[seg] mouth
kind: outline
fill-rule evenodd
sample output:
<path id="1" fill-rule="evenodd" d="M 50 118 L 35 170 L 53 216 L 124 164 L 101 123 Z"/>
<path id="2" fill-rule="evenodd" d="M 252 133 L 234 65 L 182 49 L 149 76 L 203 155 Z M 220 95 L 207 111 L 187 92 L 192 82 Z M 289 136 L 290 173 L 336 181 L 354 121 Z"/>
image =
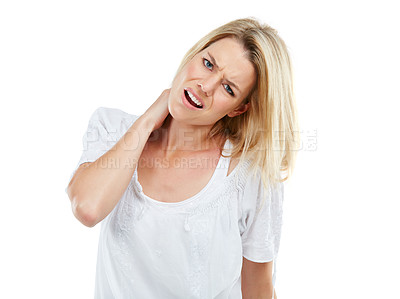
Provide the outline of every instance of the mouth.
<path id="1" fill-rule="evenodd" d="M 198 99 L 197 100 L 196 96 L 187 89 L 186 90 L 186 87 L 184 91 L 185 97 L 189 103 L 190 104 L 194 107 L 202 110 L 203 106 L 202 102 Z"/>

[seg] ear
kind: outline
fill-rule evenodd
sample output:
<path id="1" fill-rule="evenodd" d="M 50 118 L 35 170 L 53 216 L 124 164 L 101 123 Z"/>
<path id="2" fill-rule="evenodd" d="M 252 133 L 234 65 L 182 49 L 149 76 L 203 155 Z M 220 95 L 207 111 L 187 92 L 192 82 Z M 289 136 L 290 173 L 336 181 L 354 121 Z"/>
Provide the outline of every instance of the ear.
<path id="1" fill-rule="evenodd" d="M 242 104 L 238 107 L 229 113 L 228 112 L 227 116 L 232 117 L 238 116 L 239 115 L 245 112 L 249 109 L 250 105 L 250 102 L 249 102 L 245 104 Z"/>

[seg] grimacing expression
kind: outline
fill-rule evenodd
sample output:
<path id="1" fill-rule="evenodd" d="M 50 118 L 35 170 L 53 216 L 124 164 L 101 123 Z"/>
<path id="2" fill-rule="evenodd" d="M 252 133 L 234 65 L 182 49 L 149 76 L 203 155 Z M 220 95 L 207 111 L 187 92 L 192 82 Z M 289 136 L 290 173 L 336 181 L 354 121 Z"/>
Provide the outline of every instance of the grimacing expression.
<path id="1" fill-rule="evenodd" d="M 248 108 L 250 104 L 242 104 L 256 82 L 256 73 L 253 65 L 248 59 L 246 55 L 246 51 L 241 44 L 232 38 L 224 38 L 215 42 L 194 56 L 174 79 L 171 88 L 168 106 L 170 113 L 174 119 L 193 125 L 198 125 L 211 126 L 226 115 L 233 117 L 245 112 Z"/>

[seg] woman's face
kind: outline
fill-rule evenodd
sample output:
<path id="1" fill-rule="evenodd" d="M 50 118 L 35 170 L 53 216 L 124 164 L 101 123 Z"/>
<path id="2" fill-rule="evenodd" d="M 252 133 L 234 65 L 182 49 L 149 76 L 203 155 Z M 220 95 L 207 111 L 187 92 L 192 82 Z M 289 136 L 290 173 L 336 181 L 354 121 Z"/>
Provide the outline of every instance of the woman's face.
<path id="1" fill-rule="evenodd" d="M 226 115 L 233 117 L 245 112 L 248 108 L 250 104 L 241 104 L 250 92 L 256 81 L 256 73 L 253 66 L 247 58 L 245 49 L 235 40 L 231 38 L 224 38 L 214 43 L 193 57 L 193 58 L 174 79 L 171 88 L 168 106 L 170 113 L 174 119 L 193 125 L 199 125 L 212 126 L 219 120 Z"/>

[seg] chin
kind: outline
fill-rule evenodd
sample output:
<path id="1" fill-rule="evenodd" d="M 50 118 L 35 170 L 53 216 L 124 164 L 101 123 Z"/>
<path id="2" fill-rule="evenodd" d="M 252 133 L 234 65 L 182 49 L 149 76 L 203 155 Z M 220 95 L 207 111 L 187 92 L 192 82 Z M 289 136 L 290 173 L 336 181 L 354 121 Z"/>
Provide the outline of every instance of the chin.
<path id="1" fill-rule="evenodd" d="M 170 101 L 169 100 L 168 106 L 169 114 L 170 114 L 172 118 L 177 120 L 182 119 L 182 116 L 183 118 L 185 114 L 185 110 L 184 112 L 181 106 L 180 108 L 176 103 L 170 102 L 173 101 L 172 99 L 175 99 L 176 102 L 176 96 L 174 97 L 170 97 Z"/>
<path id="2" fill-rule="evenodd" d="M 177 120 L 181 120 L 188 119 L 190 116 L 190 112 L 182 103 L 181 94 L 176 90 L 172 90 L 171 88 L 171 94 L 169 99 L 168 108 L 170 114 L 173 118 Z"/>
<path id="3" fill-rule="evenodd" d="M 169 107 L 169 112 L 172 118 L 177 121 L 187 121 L 189 119 L 188 116 L 187 112 L 182 109 L 175 107 Z"/>

